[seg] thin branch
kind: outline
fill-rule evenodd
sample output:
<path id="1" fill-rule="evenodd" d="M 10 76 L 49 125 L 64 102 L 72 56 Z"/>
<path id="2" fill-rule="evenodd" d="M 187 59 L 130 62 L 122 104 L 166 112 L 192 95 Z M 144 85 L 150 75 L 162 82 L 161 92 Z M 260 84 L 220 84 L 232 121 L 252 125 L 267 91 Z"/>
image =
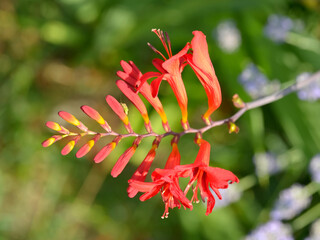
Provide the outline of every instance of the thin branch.
<path id="1" fill-rule="evenodd" d="M 245 102 L 245 107 L 242 108 L 236 113 L 232 116 L 228 118 L 222 120 L 216 121 L 214 121 L 209 125 L 198 130 L 202 133 L 214 127 L 229 123 L 230 122 L 236 122 L 246 111 L 263 106 L 281 99 L 289 94 L 297 91 L 302 89 L 313 82 L 320 78 L 320 71 L 319 71 L 314 74 L 305 80 L 304 81 L 296 82 L 293 84 L 268 96 L 246 103 Z"/>
<path id="2" fill-rule="evenodd" d="M 103 137 L 108 136 L 121 136 L 121 138 L 134 137 L 139 137 L 142 139 L 148 137 L 156 137 L 163 138 L 170 135 L 180 137 L 186 134 L 195 133 L 199 133 L 201 134 L 215 127 L 230 123 L 231 122 L 235 122 L 246 112 L 251 109 L 257 108 L 263 106 L 281 99 L 289 94 L 297 91 L 302 89 L 313 82 L 320 78 L 320 70 L 308 78 L 303 81 L 297 82 L 285 88 L 265 97 L 249 102 L 245 103 L 245 106 L 242 108 L 232 116 L 228 118 L 222 120 L 216 121 L 212 121 L 211 124 L 199 129 L 194 129 L 192 128 L 179 132 L 170 131 L 162 134 L 160 134 L 153 132 L 148 133 L 144 134 L 140 134 L 135 132 L 124 134 L 120 134 L 116 132 L 112 131 L 107 133 L 101 133 L 90 131 L 85 132 L 81 133 L 75 133 L 71 132 L 66 135 L 62 135 L 63 137 L 77 135 L 85 136 L 86 135 L 95 135 L 99 134 Z"/>

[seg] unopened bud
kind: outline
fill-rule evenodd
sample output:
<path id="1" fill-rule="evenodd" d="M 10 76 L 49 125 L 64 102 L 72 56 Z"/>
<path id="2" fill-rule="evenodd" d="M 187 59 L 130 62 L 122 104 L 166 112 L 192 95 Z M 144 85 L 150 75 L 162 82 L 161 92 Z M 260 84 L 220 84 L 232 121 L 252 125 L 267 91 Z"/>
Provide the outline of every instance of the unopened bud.
<path id="1" fill-rule="evenodd" d="M 199 132 L 197 132 L 195 136 L 194 141 L 197 145 L 200 145 L 201 144 L 202 134 Z"/>
<path id="2" fill-rule="evenodd" d="M 231 121 L 228 122 L 229 133 L 234 133 L 232 132 L 238 133 L 240 129 L 239 128 L 236 124 Z"/>
<path id="3" fill-rule="evenodd" d="M 235 94 L 232 99 L 233 103 L 236 108 L 243 108 L 245 107 L 245 103 L 243 101 L 239 96 L 238 94 Z"/>

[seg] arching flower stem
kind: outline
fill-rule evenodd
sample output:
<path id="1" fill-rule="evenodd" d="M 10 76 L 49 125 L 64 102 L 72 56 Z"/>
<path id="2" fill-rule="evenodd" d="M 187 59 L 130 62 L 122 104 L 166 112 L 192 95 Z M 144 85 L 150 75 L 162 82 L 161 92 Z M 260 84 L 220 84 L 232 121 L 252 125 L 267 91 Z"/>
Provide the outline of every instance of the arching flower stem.
<path id="1" fill-rule="evenodd" d="M 88 135 L 95 135 L 100 134 L 101 138 L 108 136 L 121 136 L 121 138 L 134 137 L 140 137 L 141 139 L 149 137 L 158 137 L 161 139 L 168 136 L 176 136 L 179 138 L 184 135 L 189 134 L 199 134 L 200 136 L 207 131 L 215 127 L 223 125 L 227 125 L 231 122 L 235 123 L 243 114 L 249 110 L 263 106 L 276 101 L 280 99 L 293 92 L 295 92 L 303 88 L 312 82 L 317 80 L 320 76 L 320 71 L 318 71 L 305 80 L 306 81 L 297 82 L 285 88 L 270 95 L 250 102 L 244 103 L 244 107 L 239 110 L 232 116 L 228 118 L 221 120 L 215 121 L 211 121 L 209 125 L 198 129 L 189 128 L 180 132 L 170 131 L 160 134 L 152 131 L 148 133 L 143 134 L 139 134 L 133 131 L 130 133 L 124 134 L 120 134 L 114 131 L 101 133 L 87 130 L 81 133 L 69 132 L 68 134 L 58 135 L 53 136 L 62 136 L 57 139 L 54 139 L 50 142 L 48 139 L 43 142 L 43 146 L 46 147 L 52 145 L 47 143 L 58 141 L 66 137 L 71 136 L 76 136 L 78 135 L 82 137 Z M 51 137 L 52 139 L 57 137 Z"/>

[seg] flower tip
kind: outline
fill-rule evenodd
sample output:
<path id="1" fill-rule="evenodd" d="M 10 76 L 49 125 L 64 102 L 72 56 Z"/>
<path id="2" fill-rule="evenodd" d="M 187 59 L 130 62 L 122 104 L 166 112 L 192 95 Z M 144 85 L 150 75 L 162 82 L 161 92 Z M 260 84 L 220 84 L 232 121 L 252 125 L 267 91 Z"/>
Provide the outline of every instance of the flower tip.
<path id="1" fill-rule="evenodd" d="M 69 123 L 73 125 L 78 126 L 80 125 L 80 122 L 71 114 L 67 112 L 63 111 L 59 111 L 58 114 L 60 117 Z"/>
<path id="2" fill-rule="evenodd" d="M 70 153 L 73 149 L 75 145 L 75 142 L 74 141 L 70 141 L 61 151 L 62 156 L 63 155 L 66 155 Z"/>
<path id="3" fill-rule="evenodd" d="M 130 186 L 127 188 L 128 197 L 131 198 L 135 197 L 137 195 L 138 191 L 137 190 Z"/>
<path id="4" fill-rule="evenodd" d="M 48 139 L 46 139 L 46 140 L 42 142 L 42 146 L 44 147 L 48 147 L 52 145 L 55 141 L 56 140 L 52 137 Z"/>
<path id="5" fill-rule="evenodd" d="M 47 127 L 51 129 L 56 131 L 60 131 L 61 129 L 60 125 L 58 123 L 50 121 L 47 121 L 46 124 Z"/>

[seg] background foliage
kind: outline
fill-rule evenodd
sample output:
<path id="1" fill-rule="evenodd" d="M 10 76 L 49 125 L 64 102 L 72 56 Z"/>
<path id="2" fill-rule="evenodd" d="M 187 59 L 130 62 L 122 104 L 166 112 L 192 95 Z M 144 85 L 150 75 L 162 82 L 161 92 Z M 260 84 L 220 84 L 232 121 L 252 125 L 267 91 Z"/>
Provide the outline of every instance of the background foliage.
<path id="1" fill-rule="evenodd" d="M 232 95 L 237 92 L 246 101 L 251 99 L 237 79 L 248 63 L 253 62 L 270 79 L 276 79 L 283 83 L 294 80 L 301 72 L 313 72 L 320 69 L 320 24 L 320 5 L 318 0 L 267 0 L 263 1 L 249 0 L 154 1 L 104 0 L 21 0 L 17 1 L 1 0 L 0 5 L 0 221 L 0 239 L 240 239 L 270 219 L 270 212 L 279 196 L 280 191 L 296 183 L 309 186 L 312 182 L 308 169 L 309 160 L 320 150 L 320 102 L 303 102 L 294 94 L 268 106 L 250 111 L 237 122 L 241 133 L 229 135 L 226 126 L 215 128 L 205 134 L 205 138 L 213 145 L 211 165 L 232 170 L 243 182 L 243 192 L 240 200 L 225 207 L 215 209 L 210 216 L 204 216 L 205 206 L 198 203 L 193 211 L 173 210 L 167 220 L 161 220 L 163 206 L 160 197 L 141 203 L 137 198 L 129 199 L 126 193 L 127 181 L 152 144 L 151 140 L 142 143 L 128 166 L 116 180 L 108 174 L 118 156 L 131 144 L 132 140 L 124 140 L 102 164 L 94 164 L 92 158 L 98 147 L 84 158 L 76 159 L 73 152 L 65 157 L 60 155 L 62 142 L 48 149 L 43 149 L 40 143 L 51 135 L 44 125 L 47 120 L 62 122 L 56 113 L 60 110 L 71 112 L 89 126 L 93 123 L 80 110 L 80 106 L 86 104 L 98 109 L 114 129 L 123 129 L 105 103 L 104 95 L 111 94 L 126 103 L 125 97 L 115 87 L 116 71 L 120 69 L 119 60 L 133 60 L 143 72 L 153 70 L 151 59 L 156 55 L 146 46 L 147 41 L 161 50 L 160 42 L 150 30 L 155 27 L 169 32 L 174 52 L 178 51 L 192 38 L 192 30 L 201 30 L 206 34 L 211 57 L 222 88 L 223 104 L 213 116 L 217 120 L 230 116 L 236 111 L 231 102 Z M 271 14 L 281 14 L 302 22 L 303 26 L 299 33 L 290 35 L 284 43 L 275 43 L 264 34 L 264 28 Z M 201 125 L 200 115 L 206 108 L 206 95 L 190 68 L 184 74 L 189 101 L 190 125 L 196 127 Z M 319 191 L 313 195 L 311 205 L 296 217 L 286 222 L 292 227 L 295 239 L 302 239 L 309 234 L 310 224 L 319 217 Z M 218 24 L 226 20 L 233 20 L 240 32 L 242 40 L 239 48 L 231 53 L 223 50 L 215 37 Z M 256 153 L 272 152 L 286 166 L 274 175 L 257 176 L 252 158 Z M 180 113 L 172 92 L 166 84 L 162 84 L 160 95 L 173 130 L 179 128 Z M 192 142 L 193 136 L 184 136 L 179 143 L 183 164 L 194 160 L 198 149 Z M 159 146 L 154 166 L 162 167 L 169 154 L 169 138 Z M 127 103 L 130 109 L 129 116 L 136 131 L 142 130 L 143 122 L 136 110 Z M 152 126 L 161 125 L 156 114 L 150 107 Z"/>

